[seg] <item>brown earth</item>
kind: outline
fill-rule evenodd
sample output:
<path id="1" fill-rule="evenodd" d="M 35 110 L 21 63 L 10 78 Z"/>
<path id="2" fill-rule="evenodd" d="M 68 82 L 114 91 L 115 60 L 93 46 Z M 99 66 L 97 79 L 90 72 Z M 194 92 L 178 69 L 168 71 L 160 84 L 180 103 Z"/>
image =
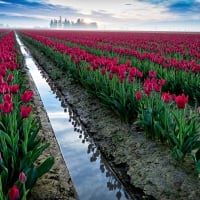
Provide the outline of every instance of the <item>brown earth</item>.
<path id="1" fill-rule="evenodd" d="M 168 199 L 175 200 L 198 200 L 200 195 L 200 181 L 195 171 L 190 162 L 186 161 L 180 164 L 171 157 L 170 152 L 168 148 L 156 142 L 146 138 L 142 130 L 137 129 L 134 125 L 129 125 L 124 123 L 108 109 L 104 108 L 99 100 L 85 90 L 73 80 L 68 77 L 65 73 L 60 71 L 49 59 L 45 57 L 43 53 L 31 46 L 25 43 L 34 57 L 37 61 L 42 69 L 46 72 L 57 89 L 71 107 L 94 140 L 96 144 L 100 149 L 102 153 L 107 159 L 115 172 L 122 181 L 132 193 L 136 192 L 137 199 L 154 199 L 149 196 L 162 200 Z M 68 198 L 75 198 L 75 191 L 72 185 L 70 177 L 67 175 L 67 181 L 63 181 L 70 184 L 64 185 L 60 173 L 63 173 L 63 170 L 68 173 L 58 147 L 54 147 L 56 140 L 51 130 L 44 131 L 47 138 L 53 138 L 54 144 L 49 151 L 54 155 L 59 155 L 58 164 L 53 168 L 49 174 L 42 178 L 31 194 L 37 196 L 32 199 L 40 199 L 41 195 L 48 196 L 50 191 L 56 186 L 56 190 L 54 194 L 58 192 L 57 196 L 64 197 L 66 194 Z M 39 110 L 42 110 L 41 117 L 46 119 L 46 115 L 40 100 L 38 100 Z M 139 192 L 138 188 L 142 189 L 147 196 Z M 43 185 L 47 188 L 41 189 Z M 53 181 L 53 185 L 51 175 L 53 175 Z M 72 197 L 68 194 L 73 194 Z"/>

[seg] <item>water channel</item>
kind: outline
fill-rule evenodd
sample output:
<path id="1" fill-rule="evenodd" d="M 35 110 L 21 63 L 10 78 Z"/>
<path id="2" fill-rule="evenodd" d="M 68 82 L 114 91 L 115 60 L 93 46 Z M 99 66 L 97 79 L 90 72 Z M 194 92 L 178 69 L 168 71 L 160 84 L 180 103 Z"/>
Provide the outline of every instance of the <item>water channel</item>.
<path id="1" fill-rule="evenodd" d="M 87 134 L 81 126 L 81 124 L 74 118 L 73 113 L 61 97 L 61 100 L 52 89 L 45 78 L 42 76 L 41 72 L 36 65 L 34 60 L 23 44 L 19 38 L 16 34 L 17 41 L 20 46 L 21 51 L 25 59 L 25 63 L 27 68 L 28 68 L 37 88 L 52 126 L 63 156 L 68 168 L 80 200 L 113 200 L 117 199 L 124 200 L 131 199 L 127 192 L 121 183 L 117 178 L 101 154 L 91 138 Z"/>

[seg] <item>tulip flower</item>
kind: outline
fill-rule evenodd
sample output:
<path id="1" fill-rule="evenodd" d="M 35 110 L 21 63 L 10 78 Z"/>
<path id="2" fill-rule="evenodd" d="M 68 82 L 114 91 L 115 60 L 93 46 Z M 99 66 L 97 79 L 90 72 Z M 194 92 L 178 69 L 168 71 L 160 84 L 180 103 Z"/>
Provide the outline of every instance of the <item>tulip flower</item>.
<path id="1" fill-rule="evenodd" d="M 20 114 L 22 118 L 26 118 L 29 117 L 31 110 L 32 112 L 32 107 L 30 106 L 26 106 L 22 105 L 21 108 L 21 110 Z"/>
<path id="2" fill-rule="evenodd" d="M 9 91 L 9 86 L 7 82 L 3 82 L 0 86 L 0 93 L 3 94 L 10 92 Z"/>
<path id="3" fill-rule="evenodd" d="M 17 200 L 19 197 L 19 190 L 17 186 L 15 184 L 10 190 L 9 188 L 8 195 L 9 200 Z"/>
<path id="4" fill-rule="evenodd" d="M 27 178 L 25 174 L 23 173 L 25 172 L 20 172 L 19 176 L 19 180 L 22 184 L 26 182 Z"/>
<path id="5" fill-rule="evenodd" d="M 5 75 L 7 71 L 7 68 L 5 66 L 1 66 L 0 69 L 0 73 L 2 76 L 6 76 Z"/>
<path id="6" fill-rule="evenodd" d="M 4 81 L 4 79 L 2 75 L 0 75 L 0 83 L 1 85 Z"/>
<path id="7" fill-rule="evenodd" d="M 9 94 L 4 94 L 3 99 L 4 102 L 10 102 L 11 104 L 12 100 L 12 96 Z"/>
<path id="8" fill-rule="evenodd" d="M 21 98 L 22 102 L 26 103 L 30 101 L 33 95 L 33 91 L 32 90 L 29 90 L 25 91 L 22 95 L 21 93 Z"/>
<path id="9" fill-rule="evenodd" d="M 18 93 L 19 89 L 19 85 L 17 84 L 13 85 L 8 86 L 10 87 L 10 92 L 15 94 Z"/>
<path id="10" fill-rule="evenodd" d="M 140 92 L 136 92 L 135 94 L 135 98 L 138 100 L 140 100 L 142 98 L 142 94 Z"/>
<path id="11" fill-rule="evenodd" d="M 182 95 L 178 95 L 175 99 L 176 104 L 179 109 L 184 109 L 188 101 L 188 96 L 185 96 L 185 94 L 180 94 Z"/>
<path id="12" fill-rule="evenodd" d="M 172 95 L 166 92 L 163 93 L 161 99 L 162 97 L 163 102 L 168 103 L 172 100 Z"/>
<path id="13" fill-rule="evenodd" d="M 7 101 L 2 104 L 0 104 L 0 107 L 3 113 L 7 113 L 8 114 L 12 112 L 13 108 L 13 103 L 8 101 Z"/>
<path id="14" fill-rule="evenodd" d="M 14 78 L 13 74 L 9 74 L 7 78 L 8 83 L 9 82 L 12 82 Z"/>
<path id="15" fill-rule="evenodd" d="M 150 70 L 149 73 L 149 77 L 154 78 L 156 77 L 157 73 L 156 71 L 152 70 Z"/>

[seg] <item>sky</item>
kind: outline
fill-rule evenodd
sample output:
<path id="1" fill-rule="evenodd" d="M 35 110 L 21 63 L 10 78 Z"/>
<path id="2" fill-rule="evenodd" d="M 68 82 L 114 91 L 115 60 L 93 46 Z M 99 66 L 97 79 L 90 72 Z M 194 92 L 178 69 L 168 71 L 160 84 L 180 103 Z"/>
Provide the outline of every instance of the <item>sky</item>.
<path id="1" fill-rule="evenodd" d="M 51 18 L 52 19 L 59 19 L 60 16 L 74 22 L 79 18 L 84 19 L 85 23 L 96 22 L 99 30 L 120 30 L 169 31 L 196 31 L 200 32 L 200 0 L 97 0 L 99 1 L 91 0 L 0 0 L 0 24 L 5 26 L 8 25 L 11 27 L 33 28 L 34 27 L 49 28 Z"/>

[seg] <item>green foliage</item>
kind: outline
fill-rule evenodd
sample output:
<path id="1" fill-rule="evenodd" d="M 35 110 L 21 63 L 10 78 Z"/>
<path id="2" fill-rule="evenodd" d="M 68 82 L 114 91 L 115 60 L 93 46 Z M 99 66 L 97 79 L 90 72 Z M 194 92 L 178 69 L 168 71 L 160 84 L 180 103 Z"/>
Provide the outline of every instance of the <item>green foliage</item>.
<path id="1" fill-rule="evenodd" d="M 170 144 L 172 148 L 172 154 L 175 159 L 179 160 L 183 160 L 186 155 L 190 155 L 194 149 L 200 149 L 200 144 L 199 140 L 200 136 L 199 132 L 200 130 L 200 124 L 197 123 L 198 116 L 194 113 L 189 111 L 185 108 L 186 109 L 173 111 L 172 112 L 176 126 L 176 128 L 174 132 L 169 135 L 170 143 Z"/>
<path id="2" fill-rule="evenodd" d="M 162 142 L 162 143 L 166 143 L 167 142 L 168 134 L 175 129 L 175 125 L 173 121 L 169 112 L 170 104 L 168 105 L 166 104 L 161 100 L 160 93 L 152 92 L 151 97 L 144 96 L 139 105 L 140 106 L 139 111 L 139 120 L 135 123 L 137 124 L 141 124 L 144 129 L 147 136 L 153 139 L 155 139 Z"/>
<path id="3" fill-rule="evenodd" d="M 193 154 L 194 151 L 200 151 L 200 125 L 198 122 L 200 119 L 199 114 L 193 111 L 188 107 L 183 108 L 185 109 L 178 109 L 173 102 L 167 104 L 162 101 L 158 93 L 152 93 L 151 98 L 145 97 L 141 100 L 140 105 L 139 119 L 135 124 L 140 124 L 143 128 L 148 138 L 149 137 L 157 140 L 168 145 L 172 151 L 172 155 L 176 160 L 183 161 L 186 155 L 193 156 L 193 162 L 194 160 L 198 173 L 199 171 L 199 167 L 200 157 L 197 159 Z"/>

